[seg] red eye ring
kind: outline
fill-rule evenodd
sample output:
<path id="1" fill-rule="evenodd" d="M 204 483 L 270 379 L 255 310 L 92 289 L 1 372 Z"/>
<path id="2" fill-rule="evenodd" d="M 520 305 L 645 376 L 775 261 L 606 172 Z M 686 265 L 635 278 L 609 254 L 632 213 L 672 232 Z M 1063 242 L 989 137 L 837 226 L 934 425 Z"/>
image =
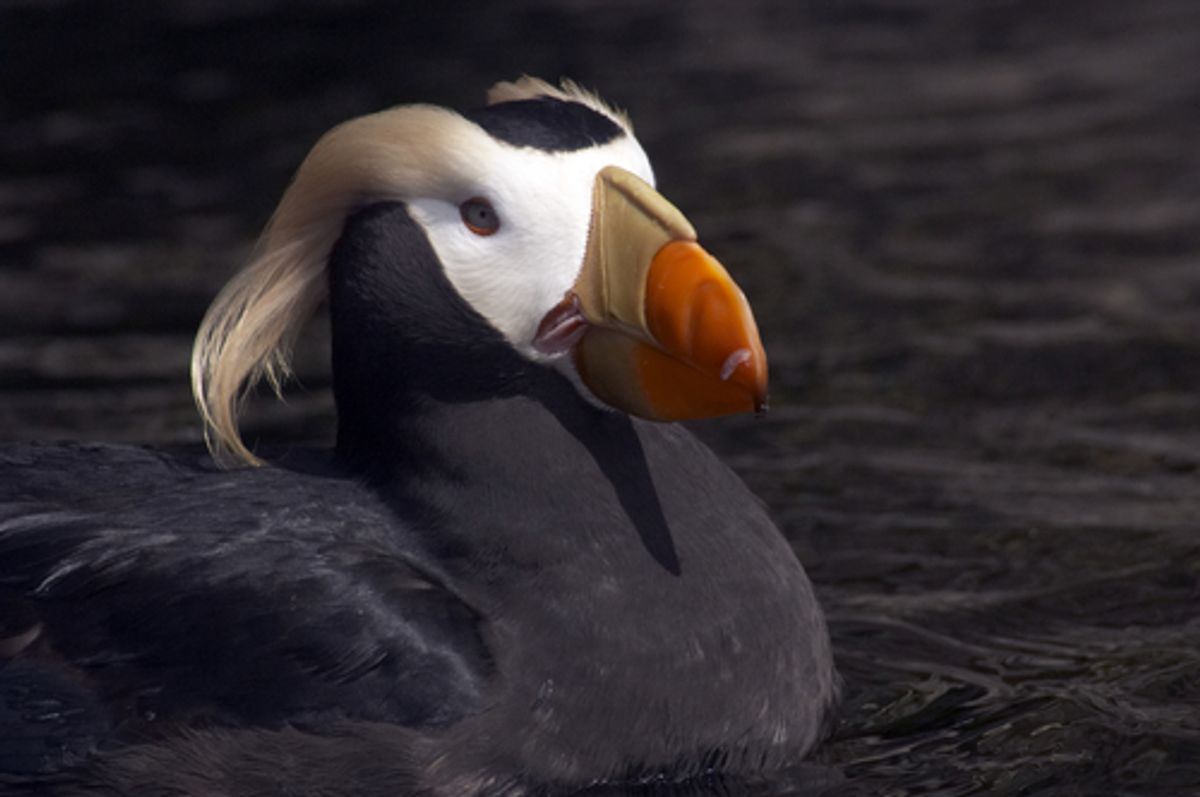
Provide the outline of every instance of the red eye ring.
<path id="1" fill-rule="evenodd" d="M 481 197 L 472 197 L 461 204 L 459 209 L 462 220 L 466 227 L 476 235 L 489 236 L 497 232 L 500 227 L 500 221 L 498 215 L 489 201 Z"/>

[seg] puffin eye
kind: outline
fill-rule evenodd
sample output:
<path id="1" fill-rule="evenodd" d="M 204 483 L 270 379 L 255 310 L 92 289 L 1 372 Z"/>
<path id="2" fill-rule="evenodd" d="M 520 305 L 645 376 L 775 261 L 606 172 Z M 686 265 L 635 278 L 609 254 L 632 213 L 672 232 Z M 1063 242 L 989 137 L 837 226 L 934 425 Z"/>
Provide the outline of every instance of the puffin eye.
<path id="1" fill-rule="evenodd" d="M 475 197 L 464 201 L 460 206 L 460 214 L 464 223 L 471 232 L 481 236 L 489 236 L 497 232 L 500 226 L 500 220 L 493 207 L 486 199 Z"/>

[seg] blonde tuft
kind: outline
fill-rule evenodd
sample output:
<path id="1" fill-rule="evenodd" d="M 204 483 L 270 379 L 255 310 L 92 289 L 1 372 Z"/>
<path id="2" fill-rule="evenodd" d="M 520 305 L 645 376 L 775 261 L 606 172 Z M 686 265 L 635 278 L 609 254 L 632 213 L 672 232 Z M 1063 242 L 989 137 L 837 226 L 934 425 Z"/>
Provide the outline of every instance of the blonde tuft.
<path id="1" fill-rule="evenodd" d="M 264 377 L 277 394 L 290 373 L 291 347 L 301 328 L 327 294 L 326 264 L 348 215 L 365 203 L 427 194 L 467 167 L 462 158 L 473 149 L 462 141 L 470 126 L 458 115 L 441 108 L 417 105 L 397 108 L 345 122 L 324 135 L 302 163 L 261 238 L 252 261 L 222 289 L 206 313 L 194 343 L 191 366 L 192 386 L 210 450 L 221 464 L 264 464 L 244 444 L 238 429 L 238 413 L 244 397 Z"/>

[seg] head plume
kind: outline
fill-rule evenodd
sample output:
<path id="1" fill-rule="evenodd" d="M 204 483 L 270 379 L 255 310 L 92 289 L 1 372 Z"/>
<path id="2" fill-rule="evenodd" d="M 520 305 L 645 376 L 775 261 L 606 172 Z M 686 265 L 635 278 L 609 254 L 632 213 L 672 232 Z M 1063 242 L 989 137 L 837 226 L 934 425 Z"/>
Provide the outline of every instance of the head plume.
<path id="1" fill-rule="evenodd" d="M 453 157 L 453 120 L 460 118 L 446 110 L 427 106 L 407 106 L 348 121 L 324 135 L 302 163 L 260 239 L 251 262 L 224 287 L 209 308 L 197 334 L 192 357 L 192 386 L 210 447 L 219 460 L 262 464 L 242 442 L 237 425 L 238 407 L 245 393 L 264 376 L 277 393 L 289 372 L 290 348 L 301 327 L 327 294 L 326 262 L 348 215 L 357 207 L 377 200 L 398 199 L 429 188 L 429 170 L 423 166 L 431 160 Z"/>

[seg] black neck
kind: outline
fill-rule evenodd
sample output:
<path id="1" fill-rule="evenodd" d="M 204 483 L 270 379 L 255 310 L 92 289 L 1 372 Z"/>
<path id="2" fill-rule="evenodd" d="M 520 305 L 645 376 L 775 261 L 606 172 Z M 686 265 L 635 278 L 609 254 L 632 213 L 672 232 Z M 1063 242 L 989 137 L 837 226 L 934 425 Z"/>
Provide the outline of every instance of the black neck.
<path id="1" fill-rule="evenodd" d="M 442 423 L 453 422 L 454 408 L 487 402 L 501 415 L 509 402 L 528 403 L 541 407 L 548 422 L 570 425 L 579 434 L 609 427 L 621 417 L 591 406 L 560 373 L 525 359 L 458 294 L 447 278 L 422 228 L 412 219 L 402 203 L 378 203 L 352 214 L 330 258 L 330 295 L 334 389 L 338 413 L 338 451 L 345 460 L 381 463 L 393 458 L 412 459 L 407 450 L 418 444 L 430 427 L 430 416 L 437 416 Z M 520 443 L 520 430 L 513 430 L 515 445 Z"/>
<path id="2" fill-rule="evenodd" d="M 527 523 L 530 484 L 543 496 L 572 495 L 582 501 L 564 504 L 560 526 L 578 525 L 576 506 L 608 506 L 621 513 L 662 567 L 675 571 L 678 567 L 645 449 L 659 431 L 622 414 L 595 408 L 559 373 L 523 358 L 459 296 L 449 283 L 423 232 L 400 203 L 373 205 L 351 216 L 331 258 L 331 315 L 335 396 L 339 413 L 338 459 L 383 488 L 396 501 L 420 503 L 438 526 L 479 529 L 481 517 L 494 519 L 497 541 Z M 472 512 L 472 522 L 455 524 L 451 515 Z"/>
<path id="3" fill-rule="evenodd" d="M 352 214 L 330 258 L 330 295 L 334 392 L 339 414 L 338 449 L 361 457 L 403 430 L 396 427 L 429 403 L 453 404 L 528 392 L 531 383 L 545 382 L 544 370 L 520 357 L 452 288 L 422 228 L 412 220 L 402 203 L 379 203 Z"/>

